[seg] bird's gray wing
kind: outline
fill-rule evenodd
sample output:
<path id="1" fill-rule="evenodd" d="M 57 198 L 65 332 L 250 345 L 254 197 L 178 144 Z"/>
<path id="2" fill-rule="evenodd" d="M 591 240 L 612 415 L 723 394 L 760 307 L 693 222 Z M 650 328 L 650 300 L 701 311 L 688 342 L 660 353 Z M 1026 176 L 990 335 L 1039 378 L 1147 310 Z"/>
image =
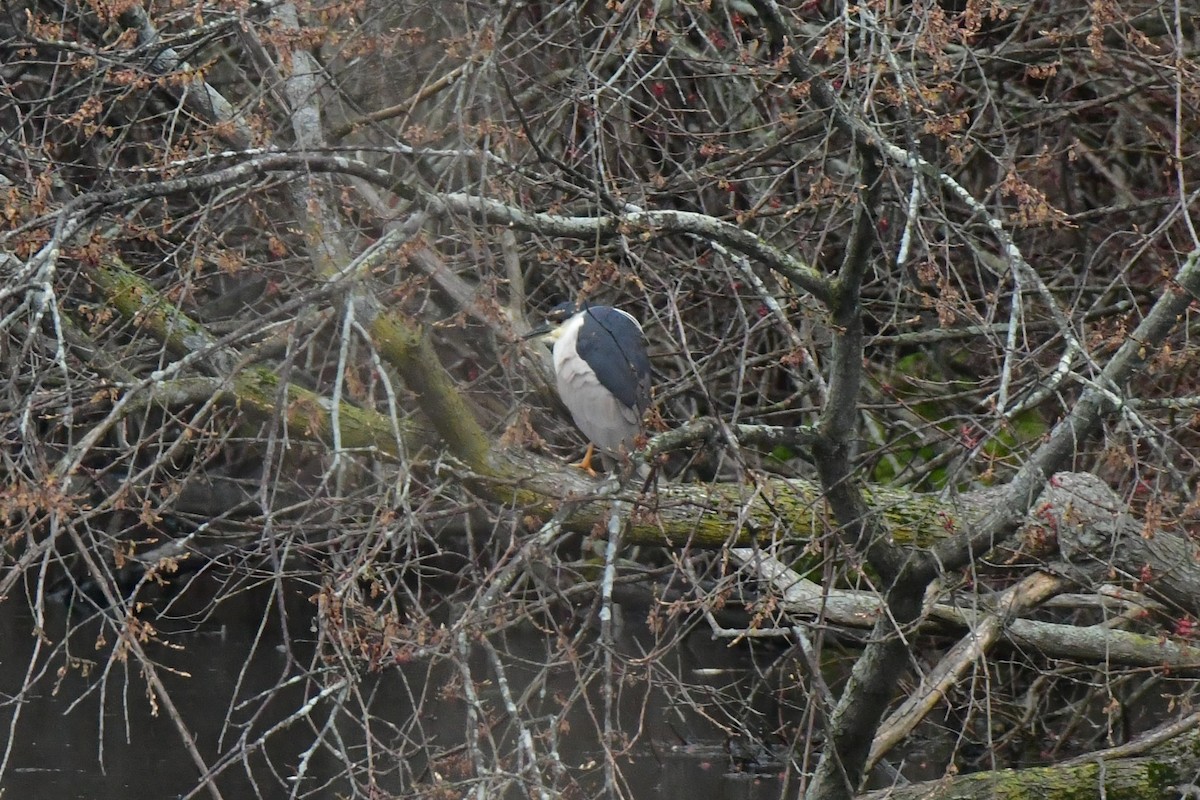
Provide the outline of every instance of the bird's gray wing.
<path id="1" fill-rule="evenodd" d="M 626 316 L 612 308 L 592 308 L 586 310 L 587 318 L 579 331 L 576 347 L 579 354 L 592 368 L 602 386 L 609 390 L 626 407 L 643 411 L 649 404 L 650 395 L 651 367 L 643 334 L 636 324 Z"/>

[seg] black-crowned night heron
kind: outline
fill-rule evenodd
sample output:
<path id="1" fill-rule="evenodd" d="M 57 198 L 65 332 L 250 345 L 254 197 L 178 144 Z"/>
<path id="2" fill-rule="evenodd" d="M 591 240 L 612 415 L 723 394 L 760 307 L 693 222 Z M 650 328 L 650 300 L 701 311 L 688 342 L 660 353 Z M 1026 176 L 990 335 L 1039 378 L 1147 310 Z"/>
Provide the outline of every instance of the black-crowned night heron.
<path id="1" fill-rule="evenodd" d="M 606 463 L 611 463 L 624 452 L 630 452 L 641 429 L 643 415 L 650 402 L 650 365 L 643 331 L 636 319 L 626 312 L 609 306 L 568 303 L 557 305 L 547 316 L 547 324 L 531 332 L 526 338 L 540 337 L 553 344 L 553 361 L 558 392 L 577 426 L 590 440 L 586 455 L 579 465 L 590 472 L 594 447 L 599 448 Z"/>

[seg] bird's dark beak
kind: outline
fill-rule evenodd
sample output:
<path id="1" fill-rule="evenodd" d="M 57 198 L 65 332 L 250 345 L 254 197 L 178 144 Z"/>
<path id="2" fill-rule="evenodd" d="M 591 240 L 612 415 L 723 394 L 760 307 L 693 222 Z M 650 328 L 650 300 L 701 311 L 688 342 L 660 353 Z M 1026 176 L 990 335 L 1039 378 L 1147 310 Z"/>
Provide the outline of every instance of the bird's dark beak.
<path id="1" fill-rule="evenodd" d="M 547 344 L 552 344 L 556 343 L 566 330 L 565 326 L 558 321 L 549 321 L 531 331 L 521 338 L 525 340 L 539 340 Z"/>
<path id="2" fill-rule="evenodd" d="M 554 332 L 555 326 L 546 323 L 536 327 L 521 337 L 522 340 L 530 340 L 542 338 L 548 336 Z"/>

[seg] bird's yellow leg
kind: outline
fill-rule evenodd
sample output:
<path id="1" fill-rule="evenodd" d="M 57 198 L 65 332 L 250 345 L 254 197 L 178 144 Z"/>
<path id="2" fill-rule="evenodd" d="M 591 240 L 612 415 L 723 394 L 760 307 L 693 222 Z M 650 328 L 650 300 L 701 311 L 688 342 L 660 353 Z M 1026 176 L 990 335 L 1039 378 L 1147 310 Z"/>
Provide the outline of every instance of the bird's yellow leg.
<path id="1" fill-rule="evenodd" d="M 587 472 L 592 477 L 597 477 L 597 474 L 591 464 L 594 454 L 594 444 L 589 442 L 587 450 L 582 460 L 573 465 Z"/>

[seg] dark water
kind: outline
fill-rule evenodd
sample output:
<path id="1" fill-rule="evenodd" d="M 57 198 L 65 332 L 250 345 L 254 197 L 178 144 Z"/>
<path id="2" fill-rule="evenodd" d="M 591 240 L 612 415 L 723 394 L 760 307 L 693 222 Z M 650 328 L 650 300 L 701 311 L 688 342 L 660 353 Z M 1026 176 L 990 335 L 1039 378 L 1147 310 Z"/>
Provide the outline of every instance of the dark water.
<path id="1" fill-rule="evenodd" d="M 135 662 L 110 662 L 111 641 L 96 647 L 100 624 L 69 617 L 63 607 L 47 607 L 46 631 L 58 642 L 69 621 L 76 625 L 67 651 L 43 645 L 34 690 L 23 696 L 7 769 L 0 784 L 0 800 L 209 797 L 207 790 L 196 790 L 201 772 L 184 748 L 179 731 L 161 704 L 156 715 Z M 271 616 L 271 601 L 249 598 L 197 623 L 187 623 L 165 637 L 172 647 L 149 643 L 146 651 L 161 665 L 158 672 L 209 768 L 232 761 L 215 782 L 225 798 L 289 797 L 288 778 L 309 749 L 303 797 L 367 796 L 344 779 L 345 769 L 331 749 L 313 748 L 315 725 L 305 720 L 273 733 L 267 746 L 247 753 L 238 737 L 250 742 L 306 704 L 319 680 L 276 691 L 268 703 L 258 695 L 290 677 L 315 667 L 304 641 L 312 638 L 310 619 L 295 613 L 287 650 L 277 626 L 260 629 L 260 620 Z M 780 775 L 740 768 L 729 754 L 728 736 L 658 691 L 622 693 L 619 715 L 623 726 L 640 726 L 641 736 L 620 768 L 632 797 L 702 797 L 754 800 L 780 797 Z M 363 677 L 355 696 L 383 731 L 393 726 L 446 752 L 463 741 L 465 706 L 439 692 L 456 677 L 449 667 L 415 663 Z M 26 681 L 35 643 L 29 609 L 11 600 L 0 605 L 0 743 L 7 745 L 15 708 L 14 697 Z M 697 632 L 669 654 L 670 667 L 692 686 L 720 685 L 753 668 L 746 654 Z M 399 744 L 377 762 L 380 790 L 402 792 L 431 767 L 424 748 Z M 560 757 L 571 766 L 598 762 L 595 723 L 580 704 L 559 744 Z M 548 646 L 539 633 L 526 631 L 510 635 L 502 642 L 511 664 L 544 658 Z M 555 697 L 576 689 L 576 677 L 568 669 L 550 679 L 538 701 L 552 712 Z M 645 631 L 628 624 L 618 645 L 638 653 Z M 361 746 L 364 737 L 350 725 L 338 724 L 339 739 L 350 750 Z M 578 786 L 595 791 L 599 772 L 594 769 Z M 522 691 L 519 666 L 510 669 L 513 693 Z M 477 678 L 488 675 L 483 657 L 471 667 Z M 187 677 L 170 673 L 170 667 L 188 671 Z"/>
<path id="2" fill-rule="evenodd" d="M 70 638 L 69 652 L 43 653 L 40 665 L 48 672 L 23 699 L 8 768 L 1 785 L 5 798 L 66 798 L 175 797 L 196 785 L 199 771 L 182 746 L 180 733 L 163 708 L 154 708 L 139 670 L 133 661 L 108 665 L 109 645 L 96 646 L 101 626 L 84 622 Z M 286 656 L 275 648 L 252 647 L 255 627 L 216 620 L 193 633 L 170 636 L 170 642 L 184 649 L 175 652 L 149 643 L 145 649 L 159 663 L 185 670 L 189 677 L 172 674 L 167 668 L 157 670 L 193 737 L 210 758 L 215 754 L 228 707 L 241 681 L 241 696 L 257 684 L 271 685 L 286 666 Z M 8 702 L 24 683 L 34 649 L 33 620 L 27 609 L 11 603 L 0 604 L 0 636 L 5 644 L 0 661 L 0 690 Z M 255 796 L 250 780 L 233 769 L 220 781 L 229 796 Z M 56 640 L 69 621 L 63 607 L 47 606 L 47 632 Z M 8 739 L 14 709 L 9 702 L 0 712 L 3 740 Z"/>

